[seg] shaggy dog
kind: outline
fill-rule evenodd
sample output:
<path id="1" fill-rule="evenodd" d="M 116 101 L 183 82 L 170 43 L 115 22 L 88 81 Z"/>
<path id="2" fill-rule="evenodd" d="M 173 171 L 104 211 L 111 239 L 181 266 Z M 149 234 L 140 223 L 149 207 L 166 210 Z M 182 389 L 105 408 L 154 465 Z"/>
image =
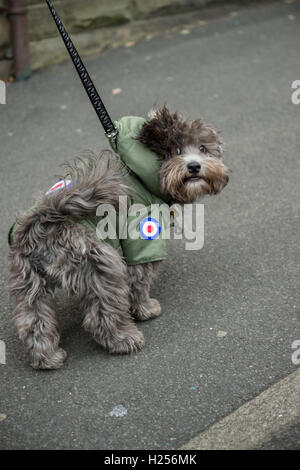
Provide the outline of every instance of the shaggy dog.
<path id="1" fill-rule="evenodd" d="M 98 159 L 93 158 L 87 163 L 83 162 L 68 167 L 68 178 L 77 183 L 45 196 L 17 224 L 13 237 L 9 259 L 9 274 L 10 288 L 17 301 L 13 316 L 19 337 L 24 345 L 32 367 L 38 369 L 55 369 L 61 367 L 66 357 L 66 352 L 59 347 L 60 333 L 53 297 L 56 286 L 62 288 L 70 295 L 77 297 L 84 315 L 83 326 L 101 346 L 111 353 L 124 354 L 139 351 L 145 343 L 143 335 L 137 328 L 133 320 L 146 320 L 160 315 L 161 307 L 157 300 L 150 298 L 150 285 L 156 274 L 159 262 L 144 263 L 135 265 L 127 265 L 121 254 L 106 242 L 99 240 L 83 225 L 76 222 L 92 218 L 100 204 L 110 204 L 117 208 L 119 203 L 119 197 L 128 195 L 131 189 L 126 186 L 124 171 L 117 162 L 118 158 L 111 152 L 107 152 Z M 174 202 L 182 204 L 195 202 L 204 196 L 219 193 L 228 182 L 229 171 L 222 161 L 222 149 L 219 137 L 215 130 L 198 119 L 190 123 L 183 120 L 177 113 L 171 114 L 165 106 L 145 122 L 136 138 L 144 146 L 158 156 L 160 190 Z"/>

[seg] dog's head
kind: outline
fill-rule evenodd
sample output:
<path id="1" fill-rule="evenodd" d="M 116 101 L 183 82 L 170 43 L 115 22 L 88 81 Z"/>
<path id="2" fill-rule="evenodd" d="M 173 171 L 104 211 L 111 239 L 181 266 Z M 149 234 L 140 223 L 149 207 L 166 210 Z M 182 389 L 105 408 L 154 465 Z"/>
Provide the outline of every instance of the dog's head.
<path id="1" fill-rule="evenodd" d="M 160 174 L 161 188 L 163 192 L 170 195 L 174 201 L 181 203 L 191 203 L 204 196 L 219 193 L 229 181 L 229 170 L 222 161 L 222 148 L 218 133 L 209 125 L 205 125 L 200 118 L 189 123 L 181 119 L 178 113 L 171 114 L 165 106 L 161 110 L 155 112 L 152 118 L 142 127 L 138 140 L 159 156 L 161 160 Z"/>

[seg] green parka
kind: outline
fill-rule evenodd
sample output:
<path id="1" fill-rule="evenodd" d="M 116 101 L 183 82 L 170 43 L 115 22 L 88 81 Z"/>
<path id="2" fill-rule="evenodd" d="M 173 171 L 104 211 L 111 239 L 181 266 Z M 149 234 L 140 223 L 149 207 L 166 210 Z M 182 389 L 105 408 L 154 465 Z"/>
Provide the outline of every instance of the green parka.
<path id="1" fill-rule="evenodd" d="M 151 212 L 151 205 L 171 204 L 171 200 L 160 192 L 159 176 L 158 172 L 160 167 L 158 156 L 143 145 L 136 138 L 141 128 L 146 121 L 144 118 L 129 116 L 122 118 L 114 123 L 118 131 L 117 139 L 110 139 L 110 144 L 113 150 L 118 153 L 127 171 L 126 179 L 126 183 L 133 191 L 133 195 L 130 199 L 130 205 L 137 204 L 141 204 L 147 208 L 149 217 Z M 136 239 L 129 238 L 125 239 L 105 239 L 104 241 L 109 243 L 124 257 L 128 265 L 134 265 L 166 259 L 166 241 L 163 237 L 164 223 L 161 215 L 159 221 L 162 230 L 159 236 L 154 239 L 145 239 L 140 236 Z M 82 225 L 87 229 L 93 232 L 97 239 L 102 241 L 96 229 L 101 217 L 96 216 L 75 222 Z M 10 231 L 9 240 L 11 242 L 16 222 Z M 128 220 L 128 224 L 130 224 L 131 218 L 129 215 Z"/>

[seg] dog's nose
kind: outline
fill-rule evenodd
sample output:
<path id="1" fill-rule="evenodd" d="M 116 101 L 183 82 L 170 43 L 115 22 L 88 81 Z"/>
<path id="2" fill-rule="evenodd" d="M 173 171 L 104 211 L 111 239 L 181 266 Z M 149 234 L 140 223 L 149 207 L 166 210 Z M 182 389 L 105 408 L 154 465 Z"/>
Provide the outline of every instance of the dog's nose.
<path id="1" fill-rule="evenodd" d="M 190 162 L 187 166 L 188 169 L 190 173 L 195 174 L 193 173 L 198 173 L 200 171 L 201 167 L 200 163 L 198 162 Z"/>

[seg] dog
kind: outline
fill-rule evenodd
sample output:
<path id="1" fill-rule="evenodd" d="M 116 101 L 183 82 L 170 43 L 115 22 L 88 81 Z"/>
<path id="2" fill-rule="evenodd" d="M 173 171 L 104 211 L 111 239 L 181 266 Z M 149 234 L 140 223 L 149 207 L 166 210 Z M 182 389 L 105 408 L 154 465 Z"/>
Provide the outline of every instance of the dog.
<path id="1" fill-rule="evenodd" d="M 140 120 L 135 134 L 130 135 L 130 145 L 138 145 L 139 152 L 146 151 L 146 158 L 155 157 L 156 169 L 153 176 L 147 169 L 145 180 L 139 174 L 137 178 L 129 164 L 120 164 L 122 142 L 121 129 L 119 142 L 114 147 L 119 156 L 108 150 L 98 158 L 90 158 L 87 162 L 83 160 L 68 166 L 62 189 L 48 193 L 24 216 L 18 220 L 13 232 L 9 258 L 9 280 L 10 290 L 16 301 L 13 318 L 20 339 L 24 345 L 32 367 L 36 369 L 56 369 L 62 367 L 67 353 L 59 346 L 60 332 L 54 301 L 55 288 L 59 287 L 78 299 L 84 317 L 83 326 L 103 348 L 111 353 L 124 354 L 136 352 L 142 348 L 145 341 L 134 320 L 142 321 L 157 317 L 161 314 L 161 307 L 158 301 L 150 297 L 150 287 L 164 256 L 152 256 L 130 264 L 120 251 L 105 241 L 99 240 L 89 225 L 99 207 L 109 204 L 117 208 L 121 197 L 130 197 L 132 193 L 141 191 L 131 187 L 129 173 L 140 188 L 154 177 L 158 183 L 158 190 L 163 200 L 180 204 L 194 203 L 204 196 L 218 194 L 229 181 L 229 170 L 222 161 L 223 150 L 220 137 L 216 130 L 199 119 L 189 122 L 183 119 L 177 112 L 171 113 L 165 105 L 149 118 Z M 145 249 L 155 246 L 154 242 L 145 240 Z M 138 246 L 138 241 L 134 240 L 132 246 Z M 138 157 L 137 166 L 141 163 Z"/>

